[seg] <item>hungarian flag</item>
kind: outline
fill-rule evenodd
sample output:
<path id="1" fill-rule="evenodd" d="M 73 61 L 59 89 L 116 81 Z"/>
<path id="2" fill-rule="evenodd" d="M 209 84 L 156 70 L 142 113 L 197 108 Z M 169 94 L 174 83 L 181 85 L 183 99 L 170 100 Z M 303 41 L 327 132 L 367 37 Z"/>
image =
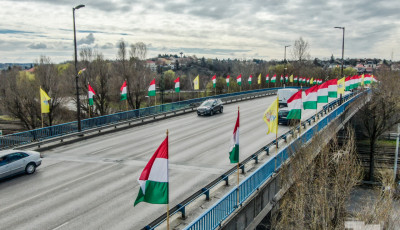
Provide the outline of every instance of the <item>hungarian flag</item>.
<path id="1" fill-rule="evenodd" d="M 156 96 L 156 90 L 155 79 L 153 79 L 150 84 L 149 88 L 148 89 L 148 96 Z"/>
<path id="2" fill-rule="evenodd" d="M 337 79 L 332 79 L 327 81 L 328 85 L 328 97 L 333 98 L 337 98 Z"/>
<path id="3" fill-rule="evenodd" d="M 258 77 L 258 84 L 261 84 L 261 72 Z"/>
<path id="4" fill-rule="evenodd" d="M 294 81 L 296 84 L 298 81 L 298 76 L 295 76 Z"/>
<path id="5" fill-rule="evenodd" d="M 252 82 L 252 75 L 250 75 L 248 79 L 248 82 L 250 86 Z"/>
<path id="6" fill-rule="evenodd" d="M 88 85 L 88 96 L 89 104 L 91 107 L 94 103 L 94 102 L 93 98 L 95 94 L 96 95 L 94 90 L 93 89 L 89 83 Z"/>
<path id="7" fill-rule="evenodd" d="M 231 140 L 231 144 L 229 154 L 230 163 L 238 163 L 239 161 L 239 116 L 239 111 L 238 109 L 238 114 L 232 137 Z"/>
<path id="8" fill-rule="evenodd" d="M 271 83 L 276 83 L 276 75 L 275 73 L 271 79 Z"/>
<path id="9" fill-rule="evenodd" d="M 121 102 L 123 100 L 127 100 L 127 85 L 126 81 L 124 81 L 123 86 L 122 84 L 120 91 L 121 89 L 121 100 L 120 98 Z"/>
<path id="10" fill-rule="evenodd" d="M 286 75 L 285 78 L 285 82 L 287 83 L 289 79 L 288 75 Z"/>
<path id="11" fill-rule="evenodd" d="M 226 79 L 227 86 L 229 87 L 229 85 L 230 75 L 228 75 Z"/>
<path id="12" fill-rule="evenodd" d="M 214 89 L 216 86 L 216 76 L 215 74 L 212 78 L 213 86 Z"/>
<path id="13" fill-rule="evenodd" d="M 174 80 L 175 86 L 175 92 L 178 92 L 176 93 L 180 92 L 180 78 L 178 77 Z"/>
<path id="14" fill-rule="evenodd" d="M 307 77 L 306 83 L 309 84 L 310 83 L 310 79 L 308 78 Z"/>
<path id="15" fill-rule="evenodd" d="M 241 78 L 242 76 L 243 75 L 239 74 L 236 79 L 239 86 L 241 86 Z"/>
<path id="16" fill-rule="evenodd" d="M 299 90 L 299 91 L 290 97 L 287 101 L 289 112 L 288 116 L 287 114 L 287 119 L 301 119 L 301 113 L 303 104 L 302 103 L 302 90 Z"/>
<path id="17" fill-rule="evenodd" d="M 345 91 L 350 91 L 351 90 L 350 86 L 351 88 L 351 77 L 349 76 L 345 78 Z"/>
<path id="18" fill-rule="evenodd" d="M 326 82 L 322 83 L 324 84 L 317 85 L 318 87 L 318 91 L 317 95 L 318 95 L 317 99 L 317 103 L 328 103 L 328 83 Z"/>
<path id="19" fill-rule="evenodd" d="M 280 82 L 282 83 L 284 80 L 284 76 L 282 74 L 280 77 Z"/>
<path id="20" fill-rule="evenodd" d="M 169 193 L 168 170 L 168 135 L 158 148 L 149 161 L 143 170 L 138 180 L 140 187 L 138 195 L 134 203 L 134 206 L 141 202 L 145 202 L 153 204 L 169 204 Z"/>
<path id="21" fill-rule="evenodd" d="M 266 77 L 266 83 L 270 82 L 269 81 L 269 74 L 267 74 Z"/>
<path id="22" fill-rule="evenodd" d="M 364 77 L 364 84 L 366 85 L 371 84 L 371 80 L 372 82 L 371 77 L 369 74 L 368 75 L 367 73 Z"/>
<path id="23" fill-rule="evenodd" d="M 308 109 L 317 109 L 318 87 L 318 85 L 315 85 L 306 90 L 305 91 L 306 96 L 304 100 L 303 101 L 303 106 L 305 110 Z"/>

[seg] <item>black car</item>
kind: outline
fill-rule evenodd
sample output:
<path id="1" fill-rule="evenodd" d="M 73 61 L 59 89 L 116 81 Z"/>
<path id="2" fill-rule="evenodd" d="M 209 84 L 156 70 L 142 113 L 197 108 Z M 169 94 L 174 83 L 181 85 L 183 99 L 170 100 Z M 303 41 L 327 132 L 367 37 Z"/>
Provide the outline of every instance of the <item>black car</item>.
<path id="1" fill-rule="evenodd" d="M 209 99 L 205 101 L 197 108 L 197 114 L 200 115 L 213 115 L 218 112 L 221 113 L 223 112 L 223 104 L 221 100 L 219 99 Z"/>
<path id="2" fill-rule="evenodd" d="M 287 108 L 281 108 L 278 113 L 278 124 L 288 125 L 295 124 L 299 123 L 301 121 L 298 119 L 287 119 L 287 117 L 289 113 L 289 109 Z"/>

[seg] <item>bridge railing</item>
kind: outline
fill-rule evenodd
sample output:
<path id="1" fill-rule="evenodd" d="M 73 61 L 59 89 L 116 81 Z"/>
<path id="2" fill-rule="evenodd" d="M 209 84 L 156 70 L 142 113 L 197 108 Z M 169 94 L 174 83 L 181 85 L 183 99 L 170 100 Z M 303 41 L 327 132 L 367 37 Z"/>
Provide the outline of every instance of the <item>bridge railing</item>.
<path id="1" fill-rule="evenodd" d="M 318 121 L 318 123 L 304 133 L 297 139 L 293 141 L 288 145 L 278 152 L 278 154 L 266 162 L 249 176 L 244 179 L 239 185 L 238 187 L 231 190 L 223 197 L 195 220 L 186 227 L 185 230 L 202 230 L 215 229 L 230 215 L 265 182 L 270 178 L 295 151 L 300 146 L 310 141 L 313 137 L 316 134 L 327 126 L 329 122 L 335 119 L 344 112 L 347 106 L 362 94 L 352 93 L 343 97 L 344 103 L 340 105 L 327 116 Z M 327 110 L 332 110 L 334 106 L 339 104 L 339 99 L 338 99 L 324 106 L 322 111 L 303 122 L 301 125 L 305 125 L 306 123 L 316 119 L 316 117 L 327 113 Z M 281 140 L 294 131 L 290 131 L 280 136 Z M 272 142 L 263 148 L 266 149 L 275 144 L 275 142 Z M 254 155 L 249 158 L 254 159 Z"/>
<path id="2" fill-rule="evenodd" d="M 81 120 L 81 133 L 95 128 L 104 127 L 123 122 L 138 119 L 140 119 L 161 114 L 166 114 L 189 109 L 193 109 L 206 99 L 213 98 L 219 98 L 225 101 L 246 97 L 264 94 L 270 92 L 275 92 L 278 88 L 270 88 L 266 89 L 262 89 L 247 91 L 232 93 L 193 99 L 165 104 L 144 108 L 127 111 Z M 48 140 L 56 137 L 65 136 L 71 134 L 78 133 L 78 125 L 77 121 L 67 123 L 31 130 L 7 135 L 0 137 L 0 149 L 7 149 L 31 143 L 39 142 L 44 140 Z"/>

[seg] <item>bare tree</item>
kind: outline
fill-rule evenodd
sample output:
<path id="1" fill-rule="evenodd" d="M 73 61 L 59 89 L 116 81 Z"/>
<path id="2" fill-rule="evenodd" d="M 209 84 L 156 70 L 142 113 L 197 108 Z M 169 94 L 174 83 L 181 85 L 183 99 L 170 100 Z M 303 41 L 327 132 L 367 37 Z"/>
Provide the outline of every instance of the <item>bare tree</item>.
<path id="1" fill-rule="evenodd" d="M 360 109 L 359 116 L 362 121 L 365 133 L 369 140 L 370 150 L 370 162 L 369 179 L 374 182 L 375 156 L 376 142 L 381 135 L 395 124 L 400 122 L 400 105 L 399 101 L 400 97 L 400 93 L 398 89 L 400 88 L 400 83 L 398 80 L 398 76 L 395 72 L 387 71 L 383 71 L 379 73 L 378 72 L 379 84 L 373 84 L 370 102 Z"/>
<path id="2" fill-rule="evenodd" d="M 297 40 L 295 40 L 294 44 L 292 50 L 291 48 L 293 59 L 295 60 L 297 60 L 301 63 L 306 60 L 310 59 L 309 48 L 309 43 L 306 41 L 301 37 Z"/>

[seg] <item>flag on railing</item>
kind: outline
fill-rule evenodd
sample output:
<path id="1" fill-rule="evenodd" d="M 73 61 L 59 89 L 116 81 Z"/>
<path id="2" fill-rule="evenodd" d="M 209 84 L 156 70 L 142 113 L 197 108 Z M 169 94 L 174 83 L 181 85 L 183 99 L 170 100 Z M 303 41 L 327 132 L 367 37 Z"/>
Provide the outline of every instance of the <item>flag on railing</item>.
<path id="1" fill-rule="evenodd" d="M 250 75 L 248 79 L 248 82 L 250 86 L 252 82 L 252 75 Z"/>
<path id="2" fill-rule="evenodd" d="M 178 77 L 174 80 L 175 86 L 175 92 L 179 93 L 180 91 L 180 77 Z"/>
<path id="3" fill-rule="evenodd" d="M 328 84 L 329 83 L 325 82 L 319 85 L 316 86 L 318 86 L 318 90 L 317 95 L 318 95 L 317 99 L 317 103 L 328 103 Z"/>
<path id="4" fill-rule="evenodd" d="M 149 161 L 143 170 L 138 180 L 140 186 L 138 195 L 134 203 L 134 206 L 141 202 L 145 202 L 153 204 L 169 204 L 169 189 L 168 166 L 168 135 L 158 148 Z"/>
<path id="5" fill-rule="evenodd" d="M 240 115 L 239 110 L 238 108 L 238 114 L 234 129 L 233 134 L 231 140 L 231 144 L 229 152 L 229 155 L 230 163 L 238 163 L 239 161 L 239 119 Z"/>
<path id="6" fill-rule="evenodd" d="M 86 68 L 81 69 L 78 73 L 78 75 L 81 75 L 85 70 L 86 72 Z"/>
<path id="7" fill-rule="evenodd" d="M 310 83 L 312 86 L 314 84 L 314 80 L 315 79 L 311 78 Z"/>
<path id="8" fill-rule="evenodd" d="M 288 83 L 289 79 L 288 75 L 286 75 L 285 78 L 285 82 Z"/>
<path id="9" fill-rule="evenodd" d="M 308 109 L 317 109 L 317 101 L 318 85 L 316 85 L 306 90 L 305 91 L 306 96 L 304 100 L 303 101 L 303 106 L 305 110 Z"/>
<path id="10" fill-rule="evenodd" d="M 267 74 L 266 77 L 266 83 L 269 83 L 269 74 Z"/>
<path id="11" fill-rule="evenodd" d="M 120 100 L 122 101 L 123 100 L 127 100 L 127 83 L 125 80 L 124 82 L 120 89 L 121 91 L 121 96 Z"/>
<path id="12" fill-rule="evenodd" d="M 212 78 L 213 86 L 214 89 L 216 86 L 216 76 L 215 74 Z"/>
<path id="13" fill-rule="evenodd" d="M 258 84 L 261 84 L 261 72 L 258 77 Z"/>
<path id="14" fill-rule="evenodd" d="M 349 76 L 345 78 L 345 91 L 350 91 L 351 83 L 351 77 Z"/>
<path id="15" fill-rule="evenodd" d="M 290 77 L 290 79 L 289 79 L 291 83 L 295 82 L 294 81 L 293 73 Z"/>
<path id="16" fill-rule="evenodd" d="M 96 96 L 95 92 L 89 83 L 88 84 L 88 98 L 89 104 L 91 107 L 94 103 L 94 102 L 93 98 L 95 94 Z"/>
<path id="17" fill-rule="evenodd" d="M 289 112 L 287 116 L 287 119 L 301 119 L 301 114 L 303 105 L 302 102 L 302 90 L 299 90 L 299 91 L 291 96 L 287 101 Z"/>
<path id="18" fill-rule="evenodd" d="M 268 108 L 264 113 L 263 119 L 267 125 L 268 129 L 267 134 L 268 134 L 271 132 L 277 134 L 278 130 L 278 117 L 279 103 L 278 96 L 274 101 Z"/>
<path id="19" fill-rule="evenodd" d="M 240 74 L 239 74 L 236 79 L 237 81 L 237 83 L 240 87 L 241 85 L 241 79 L 242 75 Z"/>
<path id="20" fill-rule="evenodd" d="M 199 75 L 197 75 L 198 76 L 194 79 L 193 84 L 194 82 L 194 90 L 199 90 Z"/>
<path id="21" fill-rule="evenodd" d="M 280 77 L 280 82 L 283 83 L 284 81 L 284 76 L 282 74 Z"/>
<path id="22" fill-rule="evenodd" d="M 310 78 L 307 78 L 306 83 L 309 84 L 310 84 Z"/>
<path id="23" fill-rule="evenodd" d="M 148 89 L 148 96 L 156 96 L 156 90 L 155 79 L 153 79 L 150 84 L 149 88 Z"/>
<path id="24" fill-rule="evenodd" d="M 337 94 L 339 95 L 341 95 L 339 94 L 344 95 L 345 89 L 345 77 L 342 78 L 337 81 Z"/>
<path id="25" fill-rule="evenodd" d="M 295 76 L 294 78 L 294 82 L 297 83 L 298 81 L 298 76 Z"/>
<path id="26" fill-rule="evenodd" d="M 226 82 L 228 87 L 229 87 L 230 76 L 229 74 L 226 78 Z"/>
<path id="27" fill-rule="evenodd" d="M 271 83 L 276 83 L 276 74 L 274 74 L 271 79 Z"/>
<path id="28" fill-rule="evenodd" d="M 337 82 L 338 80 L 336 79 L 332 79 L 327 81 L 328 85 L 328 97 L 333 98 L 337 98 L 337 89 L 338 91 Z"/>
<path id="29" fill-rule="evenodd" d="M 367 73 L 364 77 L 364 85 L 372 84 L 371 83 L 371 76 L 368 74 Z"/>
<path id="30" fill-rule="evenodd" d="M 50 111 L 49 100 L 51 100 L 51 99 L 44 90 L 40 87 L 40 93 L 41 109 L 41 113 L 49 113 Z"/>

